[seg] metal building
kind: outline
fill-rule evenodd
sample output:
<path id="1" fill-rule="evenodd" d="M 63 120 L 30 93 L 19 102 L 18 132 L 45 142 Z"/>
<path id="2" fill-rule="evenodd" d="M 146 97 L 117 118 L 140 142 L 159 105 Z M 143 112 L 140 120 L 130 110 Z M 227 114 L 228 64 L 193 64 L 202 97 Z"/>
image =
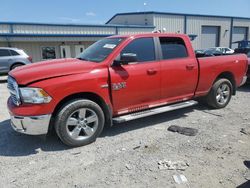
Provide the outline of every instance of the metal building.
<path id="1" fill-rule="evenodd" d="M 165 32 L 180 33 L 184 33 L 197 36 L 192 42 L 195 49 L 203 49 L 218 46 L 230 47 L 234 48 L 237 46 L 233 42 L 245 39 L 249 40 L 250 32 L 250 18 L 231 17 L 223 16 L 200 15 L 186 14 L 165 13 L 161 12 L 135 12 L 131 13 L 120 13 L 115 15 L 104 25 L 86 25 L 64 24 L 52 24 L 28 23 L 0 22 L 0 46 L 23 48 L 32 57 L 35 62 L 48 59 L 70 57 L 74 57 L 77 55 L 94 42 L 104 37 L 119 34 L 150 32 L 154 30 L 164 30 Z"/>
<path id="2" fill-rule="evenodd" d="M 127 26 L 119 25 L 91 25 L 59 24 L 52 24 L 30 23 L 18 23 L 0 22 L 0 46 L 11 47 L 16 47 L 24 50 L 32 57 L 34 62 L 43 60 L 59 58 L 75 57 L 77 55 L 94 42 L 104 37 L 119 34 L 121 34 L 151 32 L 154 30 L 154 26 L 125 25 Z"/>
<path id="3" fill-rule="evenodd" d="M 192 42 L 195 49 L 206 49 L 206 48 L 218 46 L 234 48 L 238 46 L 232 42 L 243 40 L 249 40 L 250 32 L 250 18 L 233 17 L 223 16 L 204 15 L 186 14 L 181 14 L 158 12 L 134 12 L 130 13 L 121 13 L 117 14 L 110 19 L 106 24 L 120 24 L 127 25 L 154 26 L 158 30 L 163 30 L 166 32 L 182 33 L 196 35 L 198 36 Z"/>

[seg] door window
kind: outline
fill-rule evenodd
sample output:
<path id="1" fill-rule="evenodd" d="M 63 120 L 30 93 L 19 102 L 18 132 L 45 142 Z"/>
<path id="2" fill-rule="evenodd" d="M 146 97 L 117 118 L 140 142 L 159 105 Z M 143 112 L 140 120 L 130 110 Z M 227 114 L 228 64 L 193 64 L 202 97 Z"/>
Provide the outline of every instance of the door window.
<path id="1" fill-rule="evenodd" d="M 20 55 L 20 54 L 13 50 L 10 50 L 10 52 L 12 56 L 16 56 Z"/>
<path id="2" fill-rule="evenodd" d="M 9 50 L 1 49 L 0 50 L 0 57 L 3 57 L 10 56 L 10 54 Z"/>
<path id="3" fill-rule="evenodd" d="M 160 37 L 160 43 L 162 51 L 162 58 L 165 59 L 170 59 L 183 58 L 188 56 L 187 50 L 184 42 L 181 38 L 169 37 L 170 38 L 164 37 Z"/>
<path id="4" fill-rule="evenodd" d="M 132 54 L 136 54 L 137 56 L 138 62 L 143 62 L 154 61 L 155 59 L 155 51 L 154 42 L 153 38 L 149 37 L 151 38 L 144 38 L 136 39 L 134 40 L 130 43 L 122 50 L 121 54 L 127 54 L 131 53 Z"/>

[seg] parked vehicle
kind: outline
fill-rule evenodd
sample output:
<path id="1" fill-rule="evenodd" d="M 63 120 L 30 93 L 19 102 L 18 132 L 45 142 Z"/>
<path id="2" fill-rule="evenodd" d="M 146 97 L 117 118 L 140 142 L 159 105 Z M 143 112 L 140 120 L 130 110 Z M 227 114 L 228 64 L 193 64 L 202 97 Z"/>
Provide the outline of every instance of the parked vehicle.
<path id="1" fill-rule="evenodd" d="M 57 134 L 64 143 L 70 146 L 81 146 L 93 142 L 103 130 L 104 124 L 111 127 L 113 123 L 120 123 L 147 116 L 191 106 L 198 103 L 193 100 L 203 96 L 208 105 L 216 109 L 223 108 L 229 103 L 231 96 L 236 94 L 236 88 L 242 85 L 246 80 L 247 58 L 244 54 L 224 56 L 196 58 L 189 37 L 181 34 L 149 33 L 143 34 L 116 36 L 108 37 L 97 42 L 88 48 L 75 59 L 61 59 L 28 65 L 9 72 L 8 85 L 11 96 L 8 101 L 8 106 L 11 117 L 11 123 L 14 130 L 22 133 L 34 135 L 47 134 L 49 130 L 54 128 Z"/>
<path id="2" fill-rule="evenodd" d="M 250 51 L 250 47 L 246 48 L 237 48 L 235 49 L 235 53 L 243 53 L 247 55 L 249 58 Z"/>
<path id="3" fill-rule="evenodd" d="M 32 62 L 32 58 L 26 54 L 23 50 L 15 48 L 12 48 L 0 47 L 0 74 L 5 74 L 9 72 L 9 71 L 14 69 L 20 66 L 24 65 L 29 64 Z"/>
<path id="4" fill-rule="evenodd" d="M 211 48 L 204 51 L 204 52 L 206 56 L 219 56 L 224 55 L 223 52 L 220 51 L 220 50 L 213 48 Z"/>
<path id="5" fill-rule="evenodd" d="M 195 53 L 197 58 L 202 57 L 218 56 L 224 55 L 222 52 L 214 49 L 207 49 L 205 50 L 195 50 Z"/>
<path id="6" fill-rule="evenodd" d="M 233 42 L 234 44 L 238 44 L 238 47 L 236 48 L 242 49 L 246 48 L 250 48 L 250 41 L 246 40 L 243 40 L 239 41 Z"/>
<path id="7" fill-rule="evenodd" d="M 209 56 L 218 56 L 231 54 L 235 53 L 233 52 L 235 51 L 229 48 L 223 47 L 213 47 L 215 48 L 211 48 L 203 50 L 196 50 L 195 52 L 198 56 L 199 57 L 204 56 L 208 57 Z"/>
<path id="8" fill-rule="evenodd" d="M 234 52 L 234 50 L 226 47 L 213 47 L 215 48 L 210 48 L 207 50 L 213 50 L 221 52 L 223 54 L 233 54 Z"/>

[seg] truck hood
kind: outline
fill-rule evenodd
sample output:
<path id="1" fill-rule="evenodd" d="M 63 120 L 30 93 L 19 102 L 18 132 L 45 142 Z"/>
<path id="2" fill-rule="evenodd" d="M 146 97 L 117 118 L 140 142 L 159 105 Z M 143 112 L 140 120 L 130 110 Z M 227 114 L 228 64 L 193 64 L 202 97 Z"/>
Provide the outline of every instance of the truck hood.
<path id="1" fill-rule="evenodd" d="M 19 67 L 13 70 L 9 73 L 9 75 L 15 78 L 18 83 L 18 84 L 23 85 L 27 85 L 27 84 L 41 80 L 57 77 L 69 75 L 82 73 L 91 71 L 96 65 L 96 63 L 85 61 L 80 60 L 71 58 L 72 59 L 60 59 L 41 62 L 31 64 Z"/>

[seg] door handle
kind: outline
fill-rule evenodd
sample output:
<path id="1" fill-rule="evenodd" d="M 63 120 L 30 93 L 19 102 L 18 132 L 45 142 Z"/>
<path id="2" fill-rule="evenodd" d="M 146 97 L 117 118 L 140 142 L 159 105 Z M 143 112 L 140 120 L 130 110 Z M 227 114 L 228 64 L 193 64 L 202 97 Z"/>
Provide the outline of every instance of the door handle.
<path id="1" fill-rule="evenodd" d="M 152 75 L 157 73 L 157 70 L 155 69 L 148 69 L 147 72 L 149 75 Z"/>
<path id="2" fill-rule="evenodd" d="M 186 65 L 186 69 L 189 70 L 190 70 L 194 69 L 195 65 L 191 64 L 187 64 L 189 65 Z"/>

